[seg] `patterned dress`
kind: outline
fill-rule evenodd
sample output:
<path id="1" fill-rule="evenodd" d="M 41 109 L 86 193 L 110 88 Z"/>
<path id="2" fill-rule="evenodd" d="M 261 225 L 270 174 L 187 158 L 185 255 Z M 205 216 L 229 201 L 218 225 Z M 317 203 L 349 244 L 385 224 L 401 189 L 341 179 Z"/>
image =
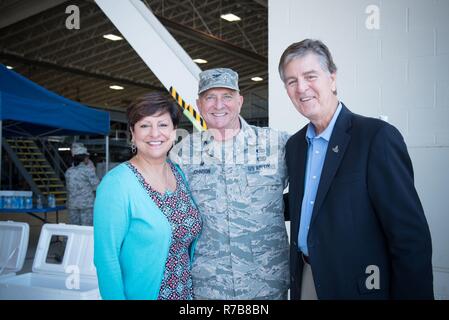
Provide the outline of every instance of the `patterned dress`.
<path id="1" fill-rule="evenodd" d="M 169 165 L 176 179 L 176 188 L 174 192 L 167 192 L 162 194 L 152 188 L 134 166 L 129 162 L 126 163 L 134 173 L 143 187 L 148 193 L 151 198 L 168 219 L 172 229 L 172 239 L 159 294 L 158 300 L 189 300 L 193 299 L 193 292 L 190 261 L 189 248 L 192 242 L 199 234 L 202 226 L 199 212 L 190 195 L 190 193 L 179 171 L 174 166 L 170 160 Z"/>

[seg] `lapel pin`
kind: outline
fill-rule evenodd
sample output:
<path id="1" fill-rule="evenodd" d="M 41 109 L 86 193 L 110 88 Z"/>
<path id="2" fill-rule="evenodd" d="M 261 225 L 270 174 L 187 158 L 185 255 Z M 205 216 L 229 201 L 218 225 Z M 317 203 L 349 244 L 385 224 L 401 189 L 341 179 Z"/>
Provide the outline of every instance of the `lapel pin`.
<path id="1" fill-rule="evenodd" d="M 332 147 L 332 151 L 336 153 L 340 152 L 339 151 L 339 147 L 337 144 L 333 149 Z"/>

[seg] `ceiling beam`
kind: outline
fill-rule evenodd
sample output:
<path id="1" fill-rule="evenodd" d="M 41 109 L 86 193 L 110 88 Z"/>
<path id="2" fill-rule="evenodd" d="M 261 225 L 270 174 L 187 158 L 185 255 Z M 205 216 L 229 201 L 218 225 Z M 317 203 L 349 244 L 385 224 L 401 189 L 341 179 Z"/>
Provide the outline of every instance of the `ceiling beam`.
<path id="1" fill-rule="evenodd" d="M 268 9 L 268 0 L 252 0 L 256 3 Z"/>
<path id="2" fill-rule="evenodd" d="M 2 7 L 0 11 L 0 29 L 13 24 L 17 22 L 21 21 L 27 18 L 40 13 L 49 9 L 57 6 L 67 1 L 68 0 L 49 0 L 29 1 L 23 0 L 21 1 L 16 1 L 8 6 Z"/>
<path id="3" fill-rule="evenodd" d="M 211 46 L 233 55 L 238 56 L 256 63 L 263 65 L 268 65 L 268 61 L 267 57 L 258 54 L 234 45 L 228 42 L 224 41 L 219 38 L 200 31 L 194 29 L 165 18 L 161 16 L 156 16 L 164 25 L 175 33 L 181 35 L 194 41 L 202 43 L 208 46 Z"/>
<path id="4" fill-rule="evenodd" d="M 0 52 L 0 58 L 14 60 L 25 64 L 38 66 L 39 67 L 47 68 L 59 71 L 66 72 L 87 77 L 94 78 L 102 80 L 110 81 L 118 83 L 131 85 L 153 90 L 166 91 L 164 87 L 157 87 L 153 85 L 143 82 L 120 77 L 116 77 L 106 74 L 98 72 L 87 71 L 71 67 L 64 66 L 60 66 L 55 63 L 43 60 L 36 60 L 15 54 L 4 52 Z"/>

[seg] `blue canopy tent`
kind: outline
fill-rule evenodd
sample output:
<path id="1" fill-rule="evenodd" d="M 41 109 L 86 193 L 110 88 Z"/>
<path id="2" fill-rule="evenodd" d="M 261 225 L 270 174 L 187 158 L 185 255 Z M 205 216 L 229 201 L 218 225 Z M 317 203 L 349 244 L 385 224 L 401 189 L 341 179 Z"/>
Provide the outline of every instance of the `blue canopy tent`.
<path id="1" fill-rule="evenodd" d="M 50 91 L 0 64 L 0 141 L 2 141 L 2 135 L 7 136 L 31 136 L 36 137 L 60 135 L 99 134 L 106 136 L 106 171 L 108 170 L 109 156 L 109 145 L 108 136 L 110 128 L 109 112 L 102 111 L 87 107 L 77 102 L 69 100 Z M 1 147 L 0 149 L 0 174 L 1 172 Z"/>

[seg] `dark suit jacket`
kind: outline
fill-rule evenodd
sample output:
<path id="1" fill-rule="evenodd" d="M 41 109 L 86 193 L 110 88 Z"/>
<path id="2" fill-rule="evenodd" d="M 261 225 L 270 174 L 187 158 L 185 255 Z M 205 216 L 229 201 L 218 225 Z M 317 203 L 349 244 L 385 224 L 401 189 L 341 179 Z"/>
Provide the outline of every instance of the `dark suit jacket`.
<path id="1" fill-rule="evenodd" d="M 307 240 L 310 260 L 318 299 L 433 299 L 433 280 L 431 260 L 432 251 L 430 233 L 423 209 L 414 186 L 412 164 L 402 137 L 398 130 L 384 121 L 353 114 L 343 105 L 334 127 L 328 147 L 315 202 Z M 289 139 L 286 152 L 288 171 L 290 179 L 289 196 L 289 209 L 291 221 L 291 299 L 300 299 L 303 263 L 297 245 L 301 205 L 303 197 L 307 149 L 306 126 Z M 378 274 L 379 290 L 372 287 Z M 372 265 L 378 267 L 378 273 L 370 269 Z"/>

